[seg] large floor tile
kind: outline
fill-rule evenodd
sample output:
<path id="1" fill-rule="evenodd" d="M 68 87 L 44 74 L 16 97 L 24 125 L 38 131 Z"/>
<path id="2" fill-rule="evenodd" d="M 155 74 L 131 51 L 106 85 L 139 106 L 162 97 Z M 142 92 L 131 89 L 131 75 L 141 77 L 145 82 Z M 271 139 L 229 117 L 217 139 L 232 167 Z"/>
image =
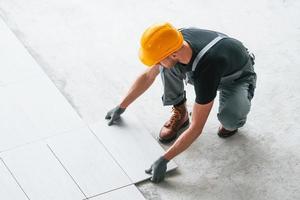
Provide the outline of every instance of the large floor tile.
<path id="1" fill-rule="evenodd" d="M 24 147 L 18 148 L 14 150 L 5 152 L 0 155 L 25 192 L 28 196 L 30 200 L 77 200 L 85 198 L 84 194 L 80 190 L 76 184 L 62 166 L 52 153 L 45 143 L 39 143 L 32 145 L 27 145 Z"/>
<path id="2" fill-rule="evenodd" d="M 84 124 L 78 115 L 49 79 L 41 77 L 30 80 L 23 83 L 14 84 L 0 88 L 0 95 L 1 93 L 0 104 L 0 151 L 2 151 L 36 140 L 76 128 L 84 126 Z"/>
<path id="3" fill-rule="evenodd" d="M 49 146 L 77 183 L 87 197 L 93 196 L 128 185 L 133 184 L 129 178 L 111 156 L 97 138 L 88 128 L 83 128 L 76 131 L 72 131 L 68 133 L 49 139 L 48 142 Z"/>
<path id="4" fill-rule="evenodd" d="M 38 76 L 46 76 L 39 66 L 25 48 L 15 36 L 14 34 L 7 26 L 3 21 L 0 16 L 0 47 L 1 45 L 0 52 L 0 87 L 7 84 L 27 80 L 33 77 Z"/>
<path id="5" fill-rule="evenodd" d="M 1 199 L 10 200 L 28 200 L 28 199 L 25 194 L 21 189 L 9 171 L 4 164 L 0 158 L 0 195 Z"/>
<path id="6" fill-rule="evenodd" d="M 104 119 L 94 124 L 89 125 L 95 134 L 96 134 L 116 160 L 118 161 L 120 165 L 125 171 L 132 180 L 137 183 L 150 177 L 144 171 L 151 166 L 152 163 L 159 157 L 163 155 L 164 151 L 157 142 L 143 127 L 139 126 L 139 121 L 133 116 L 126 113 L 118 125 L 108 126 L 106 121 Z M 172 161 L 168 165 L 168 170 L 176 169 L 176 164 Z"/>
<path id="7" fill-rule="evenodd" d="M 145 199 L 138 189 L 133 185 L 125 187 L 115 190 L 93 198 L 88 198 L 91 200 L 128 200 L 145 200 Z"/>

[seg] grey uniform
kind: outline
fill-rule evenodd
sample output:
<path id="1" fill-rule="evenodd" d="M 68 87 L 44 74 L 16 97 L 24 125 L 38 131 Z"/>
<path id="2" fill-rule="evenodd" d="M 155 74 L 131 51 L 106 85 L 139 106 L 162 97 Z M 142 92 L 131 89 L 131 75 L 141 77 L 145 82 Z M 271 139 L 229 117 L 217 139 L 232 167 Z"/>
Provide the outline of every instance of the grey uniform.
<path id="1" fill-rule="evenodd" d="M 198 54 L 215 38 L 219 35 L 225 35 L 217 32 L 193 28 L 181 30 L 185 41 L 191 46 L 193 53 L 190 63 L 186 65 L 178 63 L 172 68 L 168 69 L 161 67 L 160 71 L 164 88 L 164 92 L 162 99 L 164 105 L 175 105 L 182 101 L 185 97 L 184 81 L 188 76 L 188 83 L 194 85 L 196 96 L 195 102 L 199 104 L 205 104 L 211 102 L 215 97 L 218 90 L 220 104 L 218 114 L 218 118 L 221 123 L 226 129 L 231 130 L 237 129 L 245 124 L 247 116 L 250 110 L 251 103 L 256 85 L 256 74 L 253 67 L 254 62 L 254 58 L 250 56 L 246 48 L 237 40 L 227 37 L 219 41 L 206 52 L 196 66 L 195 71 L 192 70 L 192 66 Z"/>

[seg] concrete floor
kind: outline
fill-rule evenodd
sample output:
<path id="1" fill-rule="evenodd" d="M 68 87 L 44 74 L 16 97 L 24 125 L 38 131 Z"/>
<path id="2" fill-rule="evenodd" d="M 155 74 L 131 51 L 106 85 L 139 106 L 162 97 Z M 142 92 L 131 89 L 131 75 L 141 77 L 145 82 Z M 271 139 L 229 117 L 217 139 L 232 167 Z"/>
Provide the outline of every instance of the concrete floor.
<path id="1" fill-rule="evenodd" d="M 241 40 L 256 56 L 256 70 L 259 78 L 252 109 L 245 127 L 235 136 L 226 140 L 219 139 L 215 134 L 219 124 L 216 118 L 218 101 L 215 105 L 203 133 L 188 150 L 174 159 L 179 167 L 177 171 L 169 175 L 165 182 L 157 185 L 147 182 L 137 185 L 145 197 L 152 200 L 197 199 L 213 200 L 218 199 L 256 199 L 289 200 L 300 199 L 300 85 L 299 81 L 300 47 L 300 2 L 295 0 L 258 0 L 246 1 L 230 0 L 222 3 L 218 1 L 196 0 L 187 2 L 170 0 L 166 1 L 108 0 L 99 1 L 93 0 L 26 0 L 0 0 L 0 14 L 37 61 L 84 120 L 89 124 L 104 119 L 105 113 L 98 112 L 105 106 L 108 110 L 117 104 L 137 75 L 145 69 L 137 58 L 139 38 L 144 29 L 153 22 L 169 21 L 178 27 L 192 26 L 220 31 Z M 168 107 L 162 107 L 160 97 L 162 93 L 161 83 L 158 79 L 151 89 L 125 111 L 136 114 L 149 132 L 155 137 L 161 126 L 170 114 Z M 194 95 L 192 85 L 187 88 L 189 100 L 188 105 L 190 109 L 193 104 Z"/>

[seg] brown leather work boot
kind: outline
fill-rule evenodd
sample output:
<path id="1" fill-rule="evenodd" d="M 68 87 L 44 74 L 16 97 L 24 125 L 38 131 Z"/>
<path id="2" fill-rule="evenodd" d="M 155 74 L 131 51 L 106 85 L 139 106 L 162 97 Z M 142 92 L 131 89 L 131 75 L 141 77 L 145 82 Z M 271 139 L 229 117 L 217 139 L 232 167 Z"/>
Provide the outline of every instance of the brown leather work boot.
<path id="1" fill-rule="evenodd" d="M 218 134 L 218 136 L 222 138 L 226 138 L 230 137 L 236 133 L 237 133 L 238 129 L 232 130 L 233 131 L 227 130 L 223 127 L 221 127 L 223 126 L 219 127 Z"/>
<path id="2" fill-rule="evenodd" d="M 179 130 L 185 127 L 189 124 L 189 118 L 185 103 L 181 104 L 183 105 L 177 106 L 173 106 L 172 111 L 172 115 L 170 119 L 165 123 L 161 130 L 159 134 L 159 141 L 163 143 L 167 143 L 172 141 L 172 140 L 176 139 Z"/>

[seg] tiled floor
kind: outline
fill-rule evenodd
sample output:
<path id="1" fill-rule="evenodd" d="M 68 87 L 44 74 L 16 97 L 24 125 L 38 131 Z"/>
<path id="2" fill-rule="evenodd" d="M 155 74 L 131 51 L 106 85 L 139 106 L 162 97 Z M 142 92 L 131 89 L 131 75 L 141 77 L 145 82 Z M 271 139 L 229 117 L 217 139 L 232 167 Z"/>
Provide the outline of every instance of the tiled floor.
<path id="1" fill-rule="evenodd" d="M 96 199 L 117 199 L 125 195 L 127 199 L 138 200 L 145 199 L 132 184 L 149 178 L 144 171 L 150 164 L 151 159 L 160 156 L 163 150 L 145 130 L 139 129 L 139 135 L 134 132 L 126 140 L 123 136 L 135 128 L 134 123 L 130 124 L 124 129 L 109 128 L 103 118 L 103 123 L 97 124 L 94 134 L 79 116 L 37 64 L 0 18 L 0 45 L 7 47 L 0 50 L 0 122 L 0 197 L 9 200 L 23 199 L 36 200 L 80 200 L 92 197 Z M 177 166 L 172 163 L 169 169 L 173 169 Z M 119 148 L 115 147 L 119 144 Z"/>
<path id="2" fill-rule="evenodd" d="M 0 107 L 1 111 L 0 116 L 1 121 L 0 128 L 1 132 L 0 137 L 0 152 L 17 146 L 44 138 L 77 128 L 85 125 L 74 110 L 49 80 L 44 77 L 35 77 L 28 80 L 19 82 L 0 87 L 0 92 L 2 97 L 0 100 Z"/>
<path id="3" fill-rule="evenodd" d="M 87 197 L 93 196 L 125 186 L 132 184 L 132 182 L 123 170 L 111 156 L 110 154 L 91 131 L 87 127 L 77 130 L 52 138 L 47 141 L 51 149 L 66 169 L 72 176 L 75 181 Z"/>
<path id="4" fill-rule="evenodd" d="M 0 183 L 1 188 L 0 193 L 0 195 L 2 199 L 13 199 L 24 200 L 28 200 L 27 196 L 26 195 L 19 186 L 5 164 L 1 159 L 0 161 L 0 178 L 1 176 Z"/>
<path id="5" fill-rule="evenodd" d="M 18 40 L 11 30 L 9 30 L 7 26 L 1 18 L 0 23 L 0 46 L 3 48 L 0 48 L 0 57 L 1 61 L 0 74 L 0 87 L 7 84 L 12 83 L 28 80 L 35 77 L 41 77 L 45 76 L 41 69 L 32 58 L 27 51 L 25 51 L 24 47 Z"/>
<path id="6" fill-rule="evenodd" d="M 158 157 L 158 156 L 163 154 L 163 151 L 155 141 L 154 143 L 151 135 L 144 131 L 142 127 L 138 125 L 139 123 L 136 118 L 129 113 L 125 113 L 123 117 L 127 119 L 120 122 L 118 126 L 107 126 L 105 121 L 100 121 L 97 123 L 90 125 L 91 129 L 96 135 L 103 143 L 111 154 L 117 160 L 121 167 L 125 170 L 127 174 L 134 183 L 136 183 L 149 178 L 149 175 L 145 174 L 144 170 L 138 170 L 141 169 L 148 169 L 151 165 Z M 172 160 L 168 165 L 168 171 L 177 168 L 175 164 Z"/>
<path id="7" fill-rule="evenodd" d="M 80 190 L 69 175 L 64 169 L 49 149 L 45 143 L 38 143 L 36 144 L 26 145 L 16 149 L 2 153 L 1 156 L 3 160 L 25 192 L 31 200 L 59 200 L 63 199 L 68 200 L 79 200 L 85 198 L 84 194 Z"/>
<path id="8" fill-rule="evenodd" d="M 144 200 L 144 198 L 142 194 L 141 194 L 137 188 L 132 185 L 130 186 L 124 187 L 117 190 L 106 193 L 102 195 L 97 196 L 92 198 L 89 198 L 89 200 L 126 200 Z"/>

